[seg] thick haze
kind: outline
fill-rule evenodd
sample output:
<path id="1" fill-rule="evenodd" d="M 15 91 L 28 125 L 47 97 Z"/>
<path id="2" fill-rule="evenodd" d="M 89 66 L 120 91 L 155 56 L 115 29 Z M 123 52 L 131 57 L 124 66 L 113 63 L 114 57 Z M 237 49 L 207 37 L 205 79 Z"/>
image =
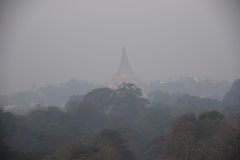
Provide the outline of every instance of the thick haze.
<path id="1" fill-rule="evenodd" d="M 113 1 L 109 0 L 95 1 L 83 1 L 43 0 L 38 2 L 10 0 L 6 3 L 1 2 L 0 21 L 0 94 L 8 94 L 24 90 L 30 89 L 34 81 L 38 87 L 47 83 L 57 85 L 73 78 L 101 84 L 109 82 L 116 73 L 121 59 L 121 50 L 124 42 L 127 50 L 129 62 L 135 74 L 144 82 L 154 81 L 156 78 L 164 81 L 170 77 L 175 80 L 181 76 L 193 76 L 195 66 L 198 76 L 202 79 L 208 77 L 212 79 L 232 81 L 240 77 L 240 4 L 236 1 L 226 1 L 220 0 L 210 1 L 194 1 L 190 0 L 178 1 L 131 1 L 123 0 Z"/>

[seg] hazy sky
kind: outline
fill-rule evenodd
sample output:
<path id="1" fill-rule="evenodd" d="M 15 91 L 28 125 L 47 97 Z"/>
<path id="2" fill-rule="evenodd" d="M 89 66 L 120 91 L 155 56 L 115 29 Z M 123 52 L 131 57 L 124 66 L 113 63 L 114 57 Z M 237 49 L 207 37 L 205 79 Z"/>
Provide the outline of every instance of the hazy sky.
<path id="1" fill-rule="evenodd" d="M 156 78 L 164 81 L 169 78 L 177 79 L 181 76 L 193 76 L 195 66 L 198 76 L 202 79 L 208 77 L 212 79 L 232 81 L 240 77 L 240 6 L 237 0 L 217 0 L 213 1 L 203 0 L 196 1 L 188 0 L 179 1 L 163 0 L 147 1 L 137 0 L 97 0 L 93 1 L 85 0 L 42 0 L 37 2 L 27 1 L 7 0 L 4 4 L 1 0 L 0 15 L 0 94 L 8 94 L 24 90 L 30 89 L 34 81 L 38 87 L 47 83 L 57 85 L 73 78 L 101 84 L 109 82 L 116 73 L 121 59 L 121 50 L 124 42 L 127 50 L 129 62 L 136 76 L 144 82 L 154 81 Z"/>

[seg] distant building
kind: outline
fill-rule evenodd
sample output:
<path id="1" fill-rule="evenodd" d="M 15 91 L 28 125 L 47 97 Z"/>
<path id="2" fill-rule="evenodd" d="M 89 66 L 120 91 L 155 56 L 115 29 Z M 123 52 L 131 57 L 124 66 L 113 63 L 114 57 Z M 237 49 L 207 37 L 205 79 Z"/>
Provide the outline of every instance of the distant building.
<path id="1" fill-rule="evenodd" d="M 197 76 L 197 74 L 196 69 L 195 69 L 193 78 L 195 82 L 199 82 L 200 80 Z"/>
<path id="2" fill-rule="evenodd" d="M 127 54 L 125 46 L 123 46 L 122 49 L 122 56 L 120 65 L 118 69 L 117 73 L 107 85 L 107 87 L 115 89 L 120 85 L 125 82 L 126 83 L 133 83 L 140 88 L 143 88 L 143 83 L 139 80 L 137 76 L 135 76 L 133 72 L 131 67 L 128 62 Z"/>

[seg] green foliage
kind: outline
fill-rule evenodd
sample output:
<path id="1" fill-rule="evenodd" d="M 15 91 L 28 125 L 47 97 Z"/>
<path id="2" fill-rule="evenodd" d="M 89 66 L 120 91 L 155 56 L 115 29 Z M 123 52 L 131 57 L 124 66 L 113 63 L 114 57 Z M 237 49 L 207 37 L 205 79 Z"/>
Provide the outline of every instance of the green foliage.
<path id="1" fill-rule="evenodd" d="M 128 83 L 124 83 L 120 85 L 119 85 L 117 90 L 115 91 L 115 95 L 118 97 L 122 98 L 129 97 L 138 97 L 142 96 L 142 90 L 135 85 L 136 84 Z"/>
<path id="2" fill-rule="evenodd" d="M 79 142 L 71 142 L 66 144 L 56 152 L 51 154 L 46 155 L 43 159 L 44 160 L 57 160 L 61 159 L 62 160 L 73 160 L 71 159 L 82 160 L 87 159 L 91 160 L 95 159 L 94 156 L 99 150 L 97 147 L 97 146 L 83 144 Z"/>
<path id="3" fill-rule="evenodd" d="M 119 132 L 112 130 L 103 130 L 100 134 L 94 141 L 94 143 L 85 144 L 78 142 L 67 143 L 55 153 L 48 155 L 45 156 L 44 160 L 56 160 L 60 159 L 64 160 L 77 159 L 101 160 L 103 159 L 110 160 L 114 159 L 119 160 L 134 160 L 134 157 L 131 151 L 130 152 L 125 144 L 127 141 L 123 138 Z"/>
<path id="4" fill-rule="evenodd" d="M 228 114 L 240 112 L 240 79 L 239 79 L 235 81 L 234 81 L 231 88 L 230 87 L 230 91 L 228 91 L 222 101 L 222 113 L 226 114 L 224 115 L 230 115 Z"/>
<path id="5" fill-rule="evenodd" d="M 6 136 L 7 138 L 7 126 L 6 122 L 4 122 L 3 118 L 3 114 L 4 114 L 2 110 L 0 108 L 0 145 L 3 145 L 3 140 Z"/>
<path id="6" fill-rule="evenodd" d="M 126 159 L 133 160 L 134 158 L 134 154 L 133 156 L 132 152 L 127 149 L 128 146 L 126 144 L 128 141 L 123 138 L 119 132 L 109 129 L 105 130 L 104 129 L 96 139 L 95 142 L 95 144 L 99 145 L 108 146 L 114 149 L 118 155 L 116 156 L 119 157 L 123 157 L 121 158 L 128 160 Z"/>
<path id="7" fill-rule="evenodd" d="M 52 159 L 100 159 L 114 159 L 118 160 L 127 159 L 138 159 L 142 160 L 147 159 L 147 153 L 151 154 L 149 158 L 156 159 L 160 157 L 166 159 L 235 159 L 239 158 L 240 138 L 239 130 L 240 122 L 236 115 L 232 121 L 225 119 L 223 115 L 212 109 L 219 109 L 221 102 L 208 98 L 202 98 L 178 93 L 171 95 L 160 91 L 152 93 L 152 103 L 147 99 L 142 96 L 142 91 L 133 84 L 128 84 L 124 83 L 116 90 L 105 88 L 96 89 L 82 96 L 71 96 L 64 109 L 52 106 L 44 107 L 39 106 L 30 112 L 25 116 L 19 116 L 6 112 L 0 111 L 0 135 L 1 144 L 0 153 L 16 159 Z M 170 120 L 177 115 L 181 115 L 176 118 L 169 123 Z M 239 106 L 236 102 L 235 107 Z M 145 148 L 149 144 L 149 148 Z"/>
<path id="8" fill-rule="evenodd" d="M 148 156 L 150 160 L 162 159 L 159 157 L 162 157 L 163 152 L 162 154 L 162 152 L 164 148 L 166 137 L 167 136 L 160 136 L 156 138 L 151 141 L 150 142 L 147 146 L 148 150 L 149 148 Z"/>
<path id="9" fill-rule="evenodd" d="M 45 155 L 48 154 L 49 154 L 49 152 L 41 151 L 35 151 L 33 152 L 24 153 L 22 152 L 18 152 L 14 153 L 14 155 L 9 159 L 12 160 L 38 160 L 44 158 Z"/>
<path id="10" fill-rule="evenodd" d="M 10 159 L 16 155 L 16 153 L 12 152 L 10 149 L 10 147 L 4 145 L 0 145 L 0 159 L 5 160 L 6 159 Z"/>
<path id="11" fill-rule="evenodd" d="M 34 138 L 40 138 L 46 134 L 49 134 L 53 132 L 61 132 L 61 127 L 59 126 L 62 119 L 61 119 L 64 114 L 58 107 L 51 106 L 49 107 L 32 110 L 26 117 L 30 127 L 31 128 L 30 131 Z"/>
<path id="12" fill-rule="evenodd" d="M 67 110 L 67 114 L 69 114 L 73 120 L 72 121 L 71 128 L 80 129 L 83 131 L 91 131 L 96 129 L 102 125 L 104 125 L 106 122 L 106 116 L 103 112 L 103 111 L 99 105 L 88 100 L 89 99 L 85 99 L 79 102 L 71 102 L 71 101 L 66 104 Z"/>
<path id="13" fill-rule="evenodd" d="M 114 91 L 112 89 L 106 88 L 98 88 L 100 89 L 95 89 L 92 91 L 88 93 L 84 96 L 84 100 L 87 100 L 92 102 L 96 104 L 98 104 L 98 105 L 101 109 L 103 111 L 108 110 L 112 102 L 112 96 Z"/>
<path id="14" fill-rule="evenodd" d="M 240 159 L 240 112 L 236 113 L 233 113 L 229 115 L 226 119 L 223 124 L 217 140 L 218 144 L 217 143 L 218 147 L 219 153 L 221 153 L 222 159 Z M 224 146 L 222 145 L 223 143 L 224 145 Z M 222 147 L 219 147 L 220 146 Z"/>
<path id="15" fill-rule="evenodd" d="M 224 105 L 229 104 L 240 104 L 240 79 L 236 79 L 238 80 L 234 81 L 230 89 L 230 91 L 228 91 L 222 101 Z"/>
<path id="16" fill-rule="evenodd" d="M 134 85 L 135 84 L 128 83 L 124 83 L 120 85 L 119 85 L 117 90 L 113 93 L 113 98 L 112 96 L 114 106 L 118 106 L 130 108 L 134 110 L 135 110 L 137 106 L 139 111 L 141 109 L 143 110 L 149 102 L 148 100 L 142 97 L 142 90 Z"/>
<path id="17" fill-rule="evenodd" d="M 113 118 L 118 117 L 122 117 L 130 121 L 134 119 L 139 115 L 146 110 L 146 107 L 150 102 L 146 99 L 142 97 L 142 93 L 141 89 L 137 88 L 134 84 L 128 83 L 129 84 L 123 83 L 122 85 L 118 86 L 118 89 L 113 93 L 112 100 L 112 108 L 109 114 L 110 119 Z"/>
<path id="18" fill-rule="evenodd" d="M 219 113 L 218 111 L 214 110 L 215 111 L 208 112 L 204 112 L 199 115 L 198 118 L 199 123 L 203 123 L 207 125 L 216 125 L 220 123 L 224 118 L 225 117 L 224 115 Z"/>
<path id="19" fill-rule="evenodd" d="M 223 107 L 221 112 L 226 115 L 231 115 L 229 114 L 240 112 L 240 103 L 238 104 L 230 104 Z"/>
<path id="20" fill-rule="evenodd" d="M 154 91 L 149 94 L 148 95 L 148 96 L 151 100 L 153 102 L 161 103 L 165 105 L 171 105 L 175 103 L 179 98 L 184 96 L 186 94 L 176 93 L 170 95 L 168 92 L 162 92 L 161 90 L 157 90 L 155 91 Z"/>
<path id="21" fill-rule="evenodd" d="M 191 113 L 192 114 L 185 114 L 180 116 L 175 119 L 170 123 L 171 127 L 171 131 L 167 134 L 165 144 L 163 151 L 163 158 L 172 160 L 179 159 L 192 159 L 196 160 L 207 159 L 216 159 L 218 156 L 218 151 L 212 149 L 216 144 L 213 138 L 218 132 L 221 125 L 222 119 L 223 121 L 224 116 L 217 111 L 212 111 L 208 112 L 205 112 L 201 114 L 196 118 L 195 114 Z"/>
<path id="22" fill-rule="evenodd" d="M 2 112 L 4 111 L 0 110 L 0 159 L 11 159 L 11 158 L 16 156 L 17 154 L 18 153 L 14 152 L 14 148 L 12 148 L 13 145 L 10 144 L 8 139 L 11 139 L 18 134 L 19 129 L 17 129 L 21 127 L 21 125 L 18 120 L 18 117 L 17 117 L 11 113 L 7 112 Z M 19 146 L 19 141 L 14 141 L 14 146 L 17 146 L 15 147 Z M 23 145 L 21 149 L 23 149 L 26 147 L 24 146 Z"/>

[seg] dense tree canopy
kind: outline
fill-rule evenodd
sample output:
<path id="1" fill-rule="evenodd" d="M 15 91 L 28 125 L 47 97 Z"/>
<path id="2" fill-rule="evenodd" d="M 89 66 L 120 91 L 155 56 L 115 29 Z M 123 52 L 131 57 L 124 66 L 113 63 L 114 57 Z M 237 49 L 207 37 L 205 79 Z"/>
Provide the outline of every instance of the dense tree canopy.
<path id="1" fill-rule="evenodd" d="M 235 104 L 239 104 L 240 100 L 240 79 L 239 79 L 235 81 L 234 81 L 230 89 L 230 91 L 228 91 L 223 99 L 223 103 L 226 104 L 231 104 L 229 103 Z"/>
<path id="2" fill-rule="evenodd" d="M 43 159 L 47 160 L 64 159 L 137 159 L 141 160 L 152 159 L 192 159 L 196 160 L 209 159 L 239 159 L 240 155 L 240 118 L 239 114 L 238 87 L 238 81 L 236 81 L 226 96 L 223 102 L 214 99 L 206 98 L 201 98 L 180 93 L 170 94 L 159 90 L 148 94 L 149 99 L 143 96 L 143 91 L 133 84 L 128 84 L 124 83 L 115 90 L 104 88 L 95 89 L 83 95 L 71 95 L 64 108 L 53 106 L 46 107 L 38 105 L 34 108 L 25 116 L 21 116 L 0 110 L 0 159 Z M 71 83 L 63 85 L 71 88 L 71 84 L 75 84 L 76 81 L 71 81 Z M 56 87 L 47 86 L 54 90 Z"/>

